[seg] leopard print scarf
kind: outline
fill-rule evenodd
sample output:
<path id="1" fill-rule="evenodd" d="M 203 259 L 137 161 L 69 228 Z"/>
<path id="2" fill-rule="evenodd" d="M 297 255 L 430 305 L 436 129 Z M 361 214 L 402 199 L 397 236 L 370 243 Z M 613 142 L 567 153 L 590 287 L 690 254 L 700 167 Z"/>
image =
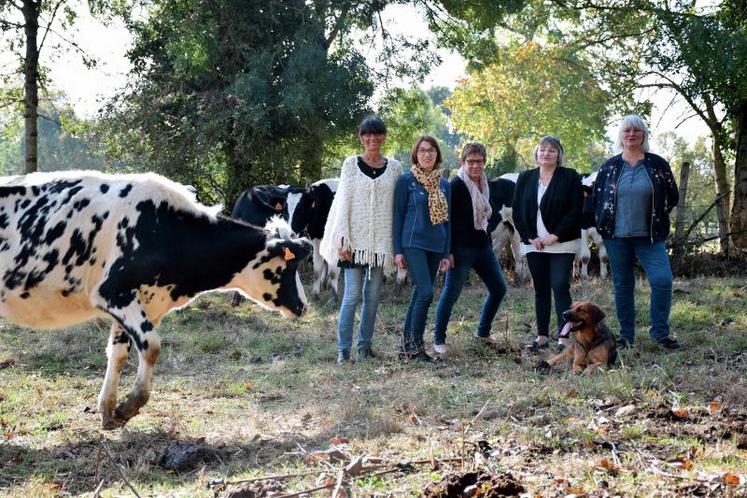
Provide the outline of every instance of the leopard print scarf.
<path id="1" fill-rule="evenodd" d="M 411 170 L 417 181 L 421 184 L 428 194 L 428 205 L 431 224 L 436 225 L 448 221 L 448 206 L 446 198 L 444 194 L 439 187 L 440 180 L 442 175 L 442 168 L 435 168 L 430 171 L 426 171 L 414 164 Z"/>

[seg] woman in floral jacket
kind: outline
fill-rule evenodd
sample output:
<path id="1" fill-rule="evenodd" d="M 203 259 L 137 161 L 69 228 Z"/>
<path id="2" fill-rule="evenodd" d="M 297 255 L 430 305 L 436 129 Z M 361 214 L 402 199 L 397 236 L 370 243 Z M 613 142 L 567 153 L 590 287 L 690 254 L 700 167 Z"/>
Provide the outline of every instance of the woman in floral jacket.
<path id="1" fill-rule="evenodd" d="M 616 312 L 620 328 L 619 347 L 632 346 L 635 335 L 635 306 L 634 297 L 635 285 L 634 264 L 637 257 L 645 272 L 651 288 L 650 312 L 651 322 L 650 336 L 663 347 L 671 350 L 681 348 L 680 343 L 669 336 L 669 318 L 672 300 L 672 273 L 665 242 L 670 230 L 669 213 L 679 202 L 679 194 L 670 166 L 665 159 L 649 152 L 649 131 L 639 115 L 628 115 L 620 123 L 617 145 L 623 152 L 606 161 L 599 171 L 593 193 L 597 230 L 603 238 L 609 256 L 613 277 Z"/>

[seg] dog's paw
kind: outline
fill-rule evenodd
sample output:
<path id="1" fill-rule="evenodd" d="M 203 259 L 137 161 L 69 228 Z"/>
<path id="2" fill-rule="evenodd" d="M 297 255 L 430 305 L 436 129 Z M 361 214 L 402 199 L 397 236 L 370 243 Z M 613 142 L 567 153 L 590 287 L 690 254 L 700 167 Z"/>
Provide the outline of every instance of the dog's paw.
<path id="1" fill-rule="evenodd" d="M 545 360 L 543 360 L 535 364 L 535 370 L 541 373 L 549 373 L 549 372 L 551 368 L 550 364 Z"/>

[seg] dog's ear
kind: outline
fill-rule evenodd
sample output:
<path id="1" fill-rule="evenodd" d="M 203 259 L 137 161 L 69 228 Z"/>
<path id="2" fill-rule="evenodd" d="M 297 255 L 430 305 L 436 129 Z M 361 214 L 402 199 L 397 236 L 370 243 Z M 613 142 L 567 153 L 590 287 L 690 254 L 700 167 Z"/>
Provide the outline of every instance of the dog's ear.
<path id="1" fill-rule="evenodd" d="M 598 306 L 594 305 L 589 306 L 590 317 L 593 323 L 597 324 L 603 321 L 606 316 L 604 312 Z"/>

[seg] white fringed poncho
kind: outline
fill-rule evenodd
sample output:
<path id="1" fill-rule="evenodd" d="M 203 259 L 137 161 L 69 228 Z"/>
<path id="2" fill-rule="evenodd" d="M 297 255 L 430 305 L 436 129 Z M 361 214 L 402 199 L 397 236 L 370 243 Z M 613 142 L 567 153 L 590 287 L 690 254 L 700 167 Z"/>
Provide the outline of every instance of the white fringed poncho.
<path id="1" fill-rule="evenodd" d="M 355 264 L 366 264 L 370 267 L 384 267 L 385 271 L 393 270 L 393 209 L 396 181 L 403 172 L 401 164 L 396 160 L 387 158 L 387 167 L 382 176 L 373 179 L 361 172 L 357 164 L 357 155 L 346 159 L 343 163 L 340 175 L 340 181 L 329 214 L 320 246 L 320 253 L 330 265 L 336 265 L 339 258 L 338 250 L 342 246 L 352 251 Z"/>

